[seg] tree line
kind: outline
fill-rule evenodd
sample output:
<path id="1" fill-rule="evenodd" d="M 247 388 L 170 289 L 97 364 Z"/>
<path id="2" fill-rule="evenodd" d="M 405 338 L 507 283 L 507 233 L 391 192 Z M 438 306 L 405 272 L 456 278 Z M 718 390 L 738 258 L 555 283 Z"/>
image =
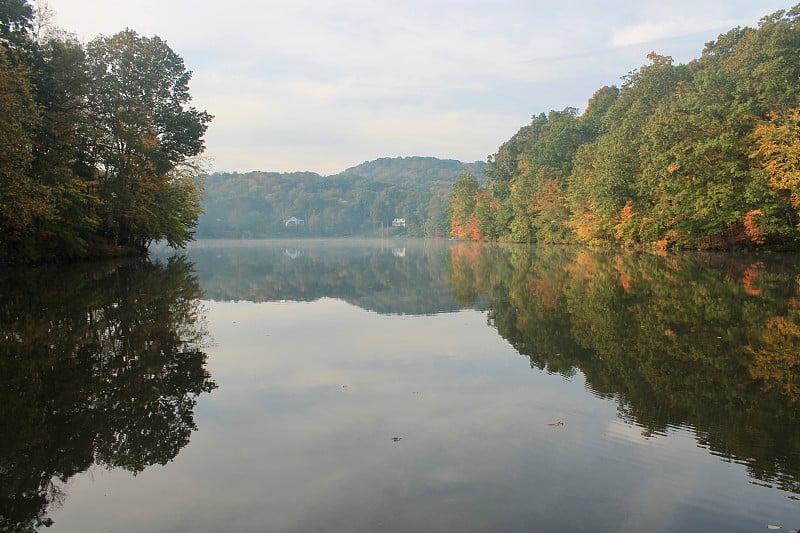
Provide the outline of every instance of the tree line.
<path id="1" fill-rule="evenodd" d="M 620 87 L 607 86 L 597 90 L 582 113 L 572 107 L 536 115 L 489 158 L 483 187 L 473 175 L 461 175 L 450 196 L 450 233 L 460 239 L 555 243 L 612 244 L 637 247 L 718 249 L 764 246 L 795 248 L 800 238 L 800 5 L 763 17 L 757 28 L 737 27 L 706 44 L 700 57 L 686 64 L 676 64 L 671 57 L 650 53 L 648 64 L 624 76 Z"/>
<path id="2" fill-rule="evenodd" d="M 37 14 L 27 0 L 3 0 L 0 4 L 0 261 L 27 261 L 126 253 L 143 253 L 151 242 L 162 238 L 174 246 L 183 246 L 190 238 L 201 211 L 202 188 L 197 181 L 196 157 L 204 151 L 203 137 L 212 116 L 191 106 L 188 86 L 191 76 L 182 59 L 159 36 L 144 37 L 129 28 L 112 36 L 99 36 L 85 45 L 69 34 L 48 25 L 46 7 L 40 6 Z"/>

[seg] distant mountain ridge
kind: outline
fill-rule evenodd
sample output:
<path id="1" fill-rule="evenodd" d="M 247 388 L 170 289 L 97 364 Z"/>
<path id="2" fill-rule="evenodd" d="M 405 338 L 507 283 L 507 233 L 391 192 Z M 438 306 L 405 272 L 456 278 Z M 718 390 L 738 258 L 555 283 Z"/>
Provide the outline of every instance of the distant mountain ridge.
<path id="1" fill-rule="evenodd" d="M 457 160 L 415 156 L 409 157 L 382 158 L 351 167 L 337 174 L 325 176 L 312 172 L 281 173 L 256 171 L 245 173 L 214 173 L 206 177 L 206 197 L 203 204 L 205 213 L 200 219 L 197 237 L 236 237 L 389 235 L 400 234 L 415 236 L 445 236 L 448 229 L 448 207 L 452 184 L 463 174 L 468 173 L 480 178 L 486 166 L 484 162 L 465 163 Z M 392 226 L 393 222 L 402 219 L 404 226 Z"/>
<path id="2" fill-rule="evenodd" d="M 479 161 L 467 163 L 451 159 L 441 159 L 434 157 L 412 156 L 408 157 L 385 157 L 365 162 L 340 172 L 335 176 L 357 176 L 383 181 L 390 177 L 397 177 L 416 182 L 427 178 L 432 181 L 449 181 L 454 182 L 462 173 L 469 173 L 478 177 L 482 176 L 483 169 L 487 166 L 486 162 Z"/>

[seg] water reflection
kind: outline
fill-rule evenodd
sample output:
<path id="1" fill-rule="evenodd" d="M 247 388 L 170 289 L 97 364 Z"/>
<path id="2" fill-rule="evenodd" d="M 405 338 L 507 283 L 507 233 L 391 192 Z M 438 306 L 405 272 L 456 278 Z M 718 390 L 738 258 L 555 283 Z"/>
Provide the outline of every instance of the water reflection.
<path id="1" fill-rule="evenodd" d="M 800 266 L 776 258 L 697 254 L 658 256 L 579 249 L 401 241 L 200 242 L 191 245 L 186 260 L 72 269 L 49 267 L 6 274 L 0 300 L 3 346 L 0 371 L 2 427 L 7 438 L 0 446 L 1 529 L 45 524 L 65 479 L 71 479 L 65 505 L 51 514 L 60 531 L 112 530 L 365 531 L 753 531 L 773 523 L 796 528 L 800 452 L 797 348 L 800 344 Z M 203 349 L 206 326 L 215 341 L 204 349 L 220 389 L 195 407 L 196 396 L 212 389 Z M 168 468 L 149 468 L 136 479 L 120 469 L 74 475 L 93 463 L 140 472 L 150 464 L 168 462 Z M 194 426 L 194 416 L 203 428 L 173 462 Z"/>
<path id="2" fill-rule="evenodd" d="M 5 270 L 0 277 L 0 425 L 0 531 L 32 531 L 51 524 L 49 509 L 62 503 L 67 496 L 62 488 L 68 479 L 95 464 L 137 473 L 154 464 L 167 464 L 189 441 L 191 432 L 196 429 L 193 414 L 197 396 L 216 387 L 206 369 L 206 354 L 202 350 L 207 333 L 199 298 L 201 291 L 188 261 L 174 258 L 161 265 L 145 261 L 104 264 L 45 266 Z"/>
<path id="3" fill-rule="evenodd" d="M 569 376 L 579 369 L 593 394 L 617 400 L 619 418 L 639 426 L 645 437 L 665 435 L 672 426 L 692 427 L 697 443 L 721 458 L 746 464 L 749 475 L 761 484 L 800 494 L 800 302 L 798 269 L 794 264 L 775 259 L 726 255 L 689 255 L 662 257 L 641 254 L 600 252 L 575 248 L 537 248 L 458 244 L 451 249 L 453 291 L 461 305 L 473 305 L 478 294 L 487 296 L 488 321 L 536 368 Z"/>
<path id="4" fill-rule="evenodd" d="M 187 255 L 195 262 L 208 299 L 224 301 L 231 300 L 261 302 L 282 300 L 313 301 L 323 297 L 339 298 L 362 308 L 384 314 L 431 314 L 458 310 L 459 306 L 453 298 L 447 268 L 449 258 L 446 243 L 430 241 L 410 241 L 400 246 L 390 241 L 342 240 L 296 242 L 268 241 L 202 241 L 191 247 Z"/>
<path id="5" fill-rule="evenodd" d="M 343 240 L 291 243 L 250 241 L 201 243 L 190 250 L 208 297 L 218 300 L 278 301 L 311 301 L 331 296 L 379 313 L 424 315 L 475 307 L 486 310 L 489 323 L 537 368 L 569 377 L 581 371 L 592 394 L 617 401 L 620 420 L 638 426 L 645 437 L 665 435 L 671 427 L 692 427 L 698 444 L 726 460 L 744 463 L 755 481 L 800 494 L 800 305 L 800 271 L 791 258 L 716 254 L 651 255 L 561 247 L 537 247 L 420 241 L 364 243 Z"/>

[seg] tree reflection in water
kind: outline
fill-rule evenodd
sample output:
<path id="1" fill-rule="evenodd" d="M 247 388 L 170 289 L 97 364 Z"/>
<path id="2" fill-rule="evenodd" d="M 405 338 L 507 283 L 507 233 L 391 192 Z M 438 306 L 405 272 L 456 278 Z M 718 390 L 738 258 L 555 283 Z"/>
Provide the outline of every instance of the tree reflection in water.
<path id="1" fill-rule="evenodd" d="M 46 511 L 66 498 L 60 486 L 72 476 L 96 464 L 109 468 L 120 467 L 136 474 L 151 465 L 168 463 L 188 442 L 196 426 L 192 414 L 198 395 L 217 388 L 206 369 L 206 355 L 202 350 L 208 336 L 200 298 L 202 294 L 191 264 L 179 258 L 158 264 L 143 260 L 110 264 L 54 265 L 8 270 L 0 274 L 0 418 L 0 530 L 29 531 L 51 523 Z"/>
<path id="2" fill-rule="evenodd" d="M 723 459 L 741 462 L 759 483 L 800 494 L 800 352 L 800 273 L 795 262 L 730 255 L 656 255 L 594 251 L 582 248 L 493 246 L 458 243 L 450 250 L 453 291 L 460 305 L 473 306 L 477 295 L 487 295 L 488 322 L 537 368 L 569 376 L 579 369 L 594 395 L 617 399 L 620 418 L 641 428 L 643 436 L 655 438 L 673 427 L 692 427 L 697 443 Z"/>

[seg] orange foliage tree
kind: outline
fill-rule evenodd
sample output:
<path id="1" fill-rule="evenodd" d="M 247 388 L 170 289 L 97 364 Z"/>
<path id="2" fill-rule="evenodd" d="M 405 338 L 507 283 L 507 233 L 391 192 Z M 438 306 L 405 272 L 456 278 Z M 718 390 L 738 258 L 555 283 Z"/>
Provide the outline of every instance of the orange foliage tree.
<path id="1" fill-rule="evenodd" d="M 790 199 L 795 208 L 800 208 L 800 106 L 789 110 L 785 115 L 774 111 L 769 114 L 768 119 L 759 123 L 754 130 L 755 149 L 751 154 L 752 158 L 757 159 L 761 167 L 767 172 L 770 186 L 777 190 Z"/>

